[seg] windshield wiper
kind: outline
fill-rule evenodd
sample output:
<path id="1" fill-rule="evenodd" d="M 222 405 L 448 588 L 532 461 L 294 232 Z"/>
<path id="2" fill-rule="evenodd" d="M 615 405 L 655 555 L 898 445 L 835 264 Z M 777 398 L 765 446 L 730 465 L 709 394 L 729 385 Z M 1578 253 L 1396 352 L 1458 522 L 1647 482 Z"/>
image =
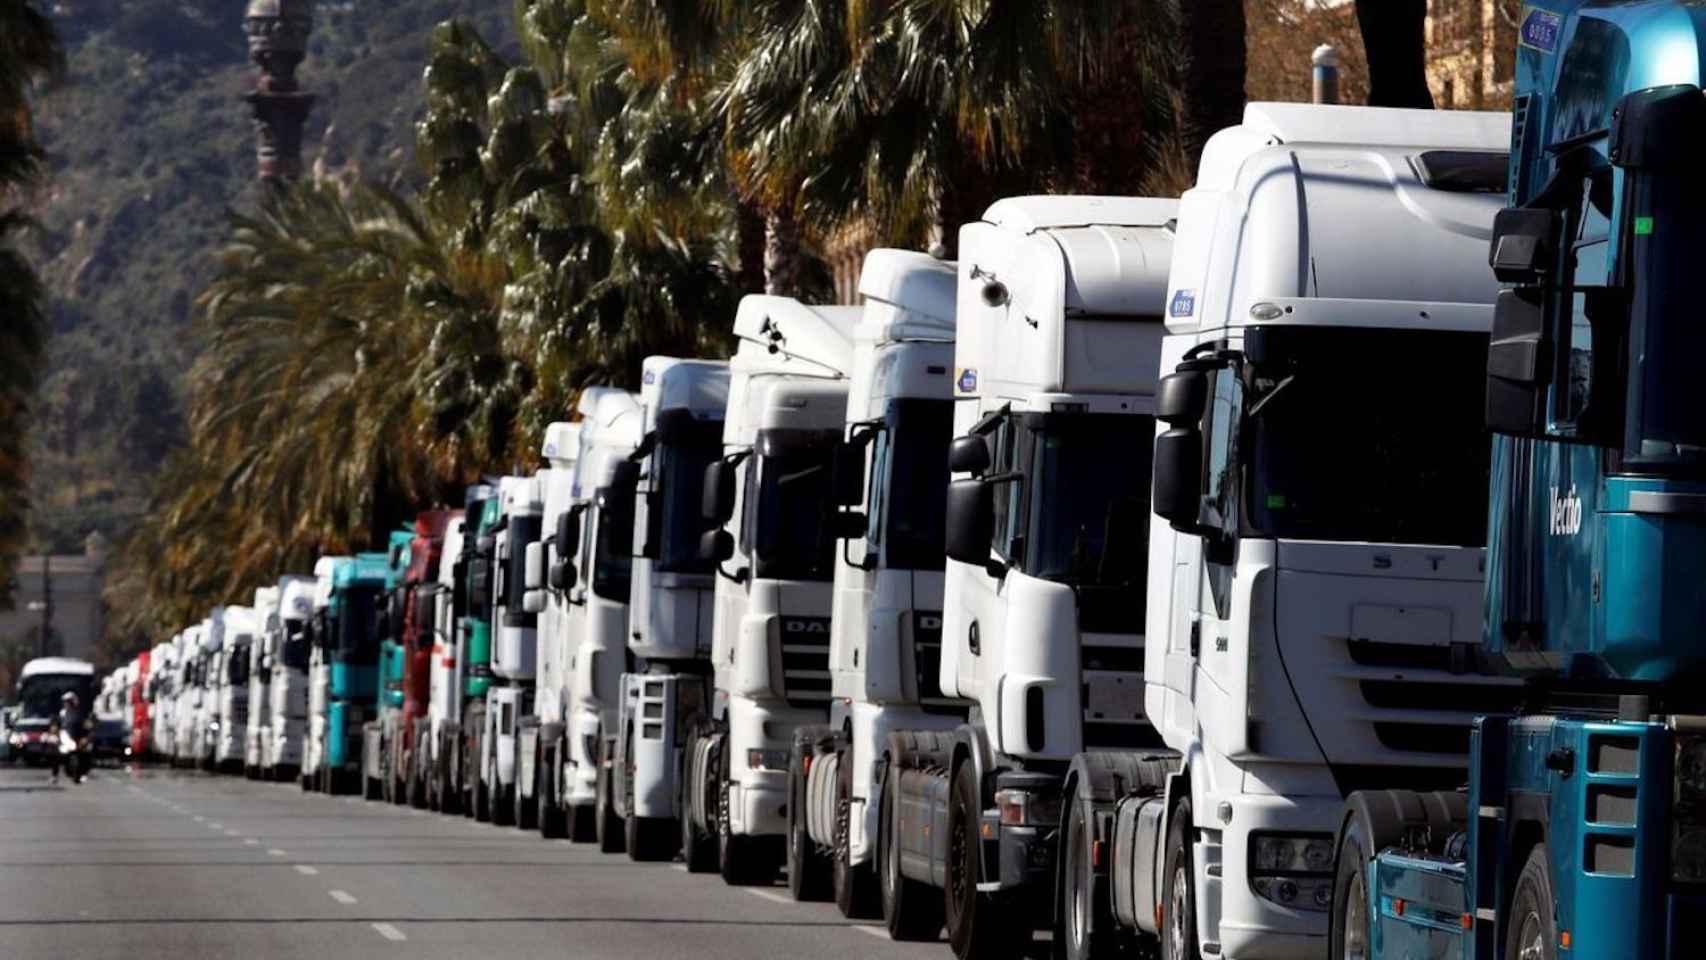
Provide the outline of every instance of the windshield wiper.
<path id="1" fill-rule="evenodd" d="M 1247 416 L 1253 418 L 1259 415 L 1271 400 L 1297 379 L 1297 373 L 1287 375 L 1282 379 L 1267 393 L 1258 400 L 1247 412 Z"/>

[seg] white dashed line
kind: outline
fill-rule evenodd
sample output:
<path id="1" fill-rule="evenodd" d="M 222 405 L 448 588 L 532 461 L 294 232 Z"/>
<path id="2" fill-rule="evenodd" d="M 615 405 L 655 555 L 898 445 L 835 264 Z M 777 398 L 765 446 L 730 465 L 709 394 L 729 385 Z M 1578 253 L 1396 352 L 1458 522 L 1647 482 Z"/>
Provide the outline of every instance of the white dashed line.
<path id="1" fill-rule="evenodd" d="M 889 932 L 886 927 L 882 926 L 868 925 L 852 925 L 852 929 L 884 939 L 889 939 Z"/>
<path id="2" fill-rule="evenodd" d="M 389 941 L 398 942 L 406 941 L 407 937 L 399 929 L 392 925 L 387 923 L 375 923 L 371 925 L 379 934 Z"/>
<path id="3" fill-rule="evenodd" d="M 227 836 L 234 838 L 240 836 L 240 832 L 232 829 L 228 829 L 224 831 Z"/>
<path id="4" fill-rule="evenodd" d="M 309 865 L 298 864 L 293 867 L 299 873 L 306 876 L 313 876 L 318 874 L 318 870 L 314 867 Z"/>
<path id="5" fill-rule="evenodd" d="M 259 841 L 254 838 L 244 838 L 244 844 L 253 846 L 258 845 Z"/>
<path id="6" fill-rule="evenodd" d="M 224 828 L 223 823 L 213 822 L 208 824 L 211 829 L 216 830 L 220 830 Z"/>
<path id="7" fill-rule="evenodd" d="M 340 903 L 346 905 L 353 905 L 357 903 L 357 898 L 345 891 L 336 889 L 328 891 L 329 896 Z"/>
<path id="8" fill-rule="evenodd" d="M 778 903 L 786 905 L 792 905 L 796 902 L 790 897 L 765 890 L 749 888 L 746 891 L 755 896 Z"/>
<path id="9" fill-rule="evenodd" d="M 681 872 L 688 872 L 688 867 L 684 864 L 672 864 L 673 868 Z"/>
<path id="10" fill-rule="evenodd" d="M 205 817 L 200 815 L 194 815 L 193 818 L 194 822 L 199 822 L 197 823 L 205 822 Z"/>
<path id="11" fill-rule="evenodd" d="M 282 857 L 286 855 L 286 851 L 276 848 L 270 848 L 266 851 L 269 856 Z"/>

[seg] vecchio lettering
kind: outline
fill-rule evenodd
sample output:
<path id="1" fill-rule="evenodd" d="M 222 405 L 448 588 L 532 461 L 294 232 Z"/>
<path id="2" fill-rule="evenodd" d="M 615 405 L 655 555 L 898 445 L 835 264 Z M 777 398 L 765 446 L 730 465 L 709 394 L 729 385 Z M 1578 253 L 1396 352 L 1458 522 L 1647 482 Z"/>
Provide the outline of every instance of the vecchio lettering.
<path id="1" fill-rule="evenodd" d="M 1582 503 L 1573 484 L 1568 492 L 1560 496 L 1559 488 L 1555 486 L 1550 489 L 1550 532 L 1554 535 L 1572 536 L 1580 532 L 1582 521 Z"/>

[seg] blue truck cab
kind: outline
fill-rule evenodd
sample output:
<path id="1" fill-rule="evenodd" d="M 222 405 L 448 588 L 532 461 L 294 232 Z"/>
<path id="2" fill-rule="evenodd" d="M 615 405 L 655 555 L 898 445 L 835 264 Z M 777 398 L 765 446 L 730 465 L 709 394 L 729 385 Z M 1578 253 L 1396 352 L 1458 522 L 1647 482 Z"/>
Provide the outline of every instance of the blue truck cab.
<path id="1" fill-rule="evenodd" d="M 326 747 L 323 761 L 327 783 L 331 792 L 346 792 L 359 783 L 362 725 L 375 714 L 379 649 L 379 623 L 388 571 L 388 556 L 383 553 L 365 553 L 341 559 L 334 568 L 327 639 L 329 668 Z"/>
<path id="2" fill-rule="evenodd" d="M 1338 839 L 1332 934 L 1333 957 L 1457 957 L 1478 960 L 1676 960 L 1706 956 L 1706 593 L 1706 381 L 1700 367 L 1706 339 L 1690 281 L 1706 256 L 1706 185 L 1699 173 L 1706 133 L 1706 95 L 1700 91 L 1706 7 L 1687 0 L 1542 0 L 1523 7 L 1516 77 L 1508 206 L 1495 221 L 1489 261 L 1503 284 L 1488 353 L 1486 416 L 1493 440 L 1485 615 L 1480 646 L 1451 653 L 1465 665 L 1490 664 L 1525 680 L 1521 712 L 1475 720 L 1465 788 L 1454 792 L 1371 791 L 1350 796 Z"/>

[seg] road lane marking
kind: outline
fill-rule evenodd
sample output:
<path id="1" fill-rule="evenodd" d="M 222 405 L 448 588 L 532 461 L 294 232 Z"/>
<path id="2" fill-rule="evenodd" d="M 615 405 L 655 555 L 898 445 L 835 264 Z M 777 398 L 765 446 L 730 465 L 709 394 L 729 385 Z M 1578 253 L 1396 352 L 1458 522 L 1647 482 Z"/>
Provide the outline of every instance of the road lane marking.
<path id="1" fill-rule="evenodd" d="M 371 925 L 378 933 L 386 939 L 395 942 L 399 942 L 406 941 L 407 937 L 396 927 L 388 923 L 375 923 Z"/>
<path id="2" fill-rule="evenodd" d="M 228 836 L 234 838 L 240 836 L 240 832 L 233 829 L 228 829 L 223 832 Z"/>
<path id="3" fill-rule="evenodd" d="M 353 905 L 357 903 L 357 898 L 345 891 L 334 889 L 329 891 L 329 895 L 333 899 L 344 905 Z"/>
<path id="4" fill-rule="evenodd" d="M 677 870 L 683 872 L 688 872 L 688 867 L 684 864 L 672 864 L 672 867 Z"/>
<path id="5" fill-rule="evenodd" d="M 213 822 L 208 824 L 211 829 L 216 830 L 220 830 L 224 828 L 223 823 Z"/>
<path id="6" fill-rule="evenodd" d="M 197 823 L 205 822 L 205 817 L 200 815 L 194 815 L 193 818 L 194 822 L 199 822 Z"/>
<path id="7" fill-rule="evenodd" d="M 286 851 L 276 848 L 270 848 L 266 851 L 269 856 L 282 857 L 286 855 Z"/>
<path id="8" fill-rule="evenodd" d="M 258 845 L 259 841 L 254 838 L 244 838 L 244 844 L 253 846 Z"/>
<path id="9" fill-rule="evenodd" d="M 301 874 L 307 876 L 313 876 L 318 874 L 318 870 L 312 866 L 308 865 L 299 864 L 294 866 L 294 869 Z"/>
<path id="10" fill-rule="evenodd" d="M 889 939 L 889 933 L 886 927 L 873 925 L 852 925 L 852 929 L 884 939 Z"/>
<path id="11" fill-rule="evenodd" d="M 747 892 L 755 896 L 778 903 L 786 905 L 794 905 L 795 901 L 790 897 L 775 893 L 771 891 L 751 888 L 747 888 Z"/>

